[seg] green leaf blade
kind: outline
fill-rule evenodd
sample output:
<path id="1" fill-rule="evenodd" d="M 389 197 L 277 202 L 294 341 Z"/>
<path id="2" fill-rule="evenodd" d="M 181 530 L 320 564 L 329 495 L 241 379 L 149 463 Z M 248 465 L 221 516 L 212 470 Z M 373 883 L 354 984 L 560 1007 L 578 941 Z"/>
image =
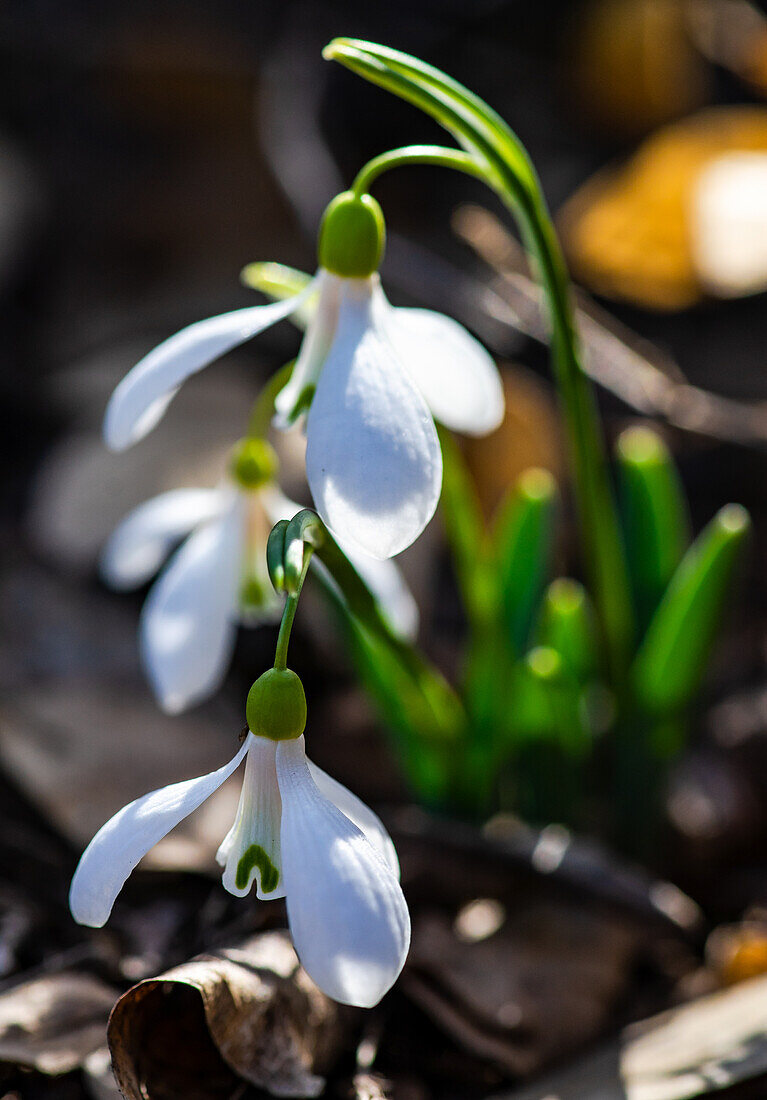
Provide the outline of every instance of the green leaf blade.
<path id="1" fill-rule="evenodd" d="M 670 452 L 658 434 L 645 427 L 633 427 L 624 432 L 618 440 L 616 452 L 621 492 L 620 496 L 630 577 L 638 631 L 641 638 L 691 540 L 688 508 L 680 478 Z"/>
<path id="2" fill-rule="evenodd" d="M 632 677 L 634 692 L 639 704 L 654 714 L 671 714 L 679 711 L 691 700 L 701 684 L 732 589 L 732 584 L 747 543 L 751 525 L 748 514 L 742 506 L 730 504 L 721 509 L 684 556 L 650 624 L 633 666 Z"/>
<path id="3" fill-rule="evenodd" d="M 544 595 L 536 635 L 538 644 L 555 650 L 560 656 L 565 666 L 580 683 L 585 683 L 595 678 L 599 668 L 598 640 L 594 610 L 587 593 L 581 584 L 568 578 L 558 578 L 550 584 Z"/>
<path id="4" fill-rule="evenodd" d="M 440 506 L 446 535 L 451 552 L 455 574 L 467 617 L 473 627 L 480 627 L 486 619 L 491 595 L 489 563 L 487 559 L 487 533 L 477 494 L 459 447 L 449 432 L 442 427 L 438 429 L 443 459 L 443 479 Z"/>
<path id="5" fill-rule="evenodd" d="M 520 657 L 525 650 L 546 580 L 552 555 L 554 529 L 558 503 L 558 492 L 552 474 L 541 468 L 532 468 L 521 475 L 501 511 L 495 530 L 495 563 L 502 620 L 514 650 Z"/>

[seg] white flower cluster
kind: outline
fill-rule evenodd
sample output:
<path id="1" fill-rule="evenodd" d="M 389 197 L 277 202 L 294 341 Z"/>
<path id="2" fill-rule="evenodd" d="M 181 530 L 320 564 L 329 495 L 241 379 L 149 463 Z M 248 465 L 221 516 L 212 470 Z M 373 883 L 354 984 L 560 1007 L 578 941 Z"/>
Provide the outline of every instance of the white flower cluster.
<path id="1" fill-rule="evenodd" d="M 377 272 L 350 278 L 322 268 L 302 293 L 286 301 L 239 310 L 191 325 L 156 348 L 137 364 L 115 390 L 106 412 L 105 437 L 110 448 L 122 451 L 156 426 L 182 382 L 223 354 L 286 317 L 309 311 L 310 319 L 292 375 L 275 402 L 278 428 L 305 418 L 307 477 L 318 512 L 401 633 L 415 631 L 416 607 L 390 558 L 413 543 L 433 515 L 441 490 L 442 460 L 434 419 L 455 430 L 479 435 L 495 428 L 503 416 L 503 393 L 495 364 L 485 350 L 455 321 L 429 310 L 393 308 L 384 295 Z M 218 851 L 226 889 L 244 897 L 255 883 L 259 899 L 285 897 L 292 934 L 304 968 L 330 997 L 362 1007 L 377 1004 L 402 969 L 409 945 L 410 922 L 394 846 L 375 813 L 306 759 L 303 734 L 277 741 L 251 732 L 233 759 L 218 771 L 152 792 L 120 810 L 94 837 L 81 859 L 71 887 L 70 906 L 77 922 L 103 926 L 127 877 L 146 852 L 213 793 L 247 756 L 241 799 L 234 824 Z M 265 547 L 271 525 L 299 510 L 279 492 L 271 469 L 251 482 L 235 477 L 217 489 L 168 492 L 141 506 L 116 529 L 102 558 L 105 577 L 116 587 L 138 587 L 157 572 L 177 542 L 184 540 L 150 592 L 142 614 L 141 637 L 143 660 L 160 704 L 178 713 L 218 689 L 229 664 L 237 624 L 275 617 L 280 607 L 266 574 Z"/>

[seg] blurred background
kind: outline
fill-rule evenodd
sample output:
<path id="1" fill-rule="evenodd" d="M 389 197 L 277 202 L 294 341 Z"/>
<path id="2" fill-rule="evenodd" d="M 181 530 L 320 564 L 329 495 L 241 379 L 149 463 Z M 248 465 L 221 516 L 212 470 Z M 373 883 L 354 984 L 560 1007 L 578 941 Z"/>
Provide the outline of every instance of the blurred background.
<path id="1" fill-rule="evenodd" d="M 289 0 L 99 4 L 29 0 L 0 7 L 0 366 L 2 483 L 0 605 L 0 1055 L 11 1095 L 114 1095 L 103 1060 L 104 994 L 92 1010 L 97 1041 L 71 1038 L 72 1002 L 45 1025 L 71 1053 L 51 1071 L 34 1013 L 27 1045 L 8 1043 L 2 999 L 42 975 L 84 973 L 118 991 L 216 944 L 279 919 L 225 899 L 209 874 L 213 852 L 230 821 L 238 789 L 229 785 L 151 857 L 158 874 L 135 880 L 112 933 L 89 939 L 68 920 L 65 891 L 79 848 L 117 807 L 146 789 L 219 765 L 243 721 L 246 688 L 272 660 L 274 631 L 243 631 L 225 691 L 209 704 L 172 720 L 159 714 L 139 670 L 135 629 L 143 595 L 111 595 L 98 579 L 97 556 L 107 534 L 129 509 L 163 488 L 216 483 L 261 384 L 296 351 L 297 335 L 284 323 L 189 382 L 158 430 L 126 455 L 108 455 L 99 435 L 104 405 L 117 380 L 156 342 L 194 320 L 260 301 L 238 278 L 248 261 L 271 259 L 313 271 L 318 217 L 366 159 L 394 145 L 443 139 L 429 119 L 321 59 L 321 47 L 336 34 L 371 39 L 417 54 L 470 86 L 512 124 L 536 164 L 590 325 L 586 351 L 611 440 L 630 423 L 652 421 L 680 464 L 696 531 L 728 500 L 748 506 L 756 528 L 748 570 L 706 684 L 693 739 L 666 791 L 663 839 L 649 866 L 688 892 L 665 923 L 651 900 L 652 881 L 580 852 L 551 897 L 535 878 L 536 832 L 499 853 L 478 855 L 468 838 L 421 822 L 374 714 L 358 686 L 327 610 L 308 593 L 295 632 L 293 662 L 307 685 L 313 757 L 365 799 L 389 809 L 417 913 L 414 960 L 393 1027 L 375 1018 L 382 1071 L 407 1096 L 483 1095 L 536 1072 L 628 1021 L 767 967 L 767 815 L 763 790 L 767 775 L 767 373 L 767 10 L 749 0 L 420 0 L 355 3 Z M 391 234 L 383 271 L 392 301 L 450 311 L 480 337 L 502 364 L 509 414 L 494 437 L 466 445 L 464 453 L 488 517 L 508 483 L 529 466 L 544 466 L 567 485 L 543 325 L 508 218 L 479 183 L 430 168 L 410 168 L 375 185 Z M 421 609 L 420 643 L 444 672 L 455 675 L 464 622 L 438 518 L 402 562 Z M 308 504 L 299 439 L 282 444 L 283 488 Z M 509 891 L 526 899 L 499 948 L 497 910 L 463 910 L 485 897 L 507 904 Z M 568 510 L 557 554 L 563 570 L 581 575 Z M 347 1043 L 332 1085 L 339 1096 L 362 1072 Z M 605 952 L 598 975 L 581 968 L 595 942 Z M 497 969 L 511 976 L 514 998 L 485 979 Z M 696 904 L 720 930 L 706 948 Z M 234 1095 L 236 1082 L 203 1089 L 198 1095 Z M 498 953 L 476 958 L 466 946 L 481 943 Z"/>

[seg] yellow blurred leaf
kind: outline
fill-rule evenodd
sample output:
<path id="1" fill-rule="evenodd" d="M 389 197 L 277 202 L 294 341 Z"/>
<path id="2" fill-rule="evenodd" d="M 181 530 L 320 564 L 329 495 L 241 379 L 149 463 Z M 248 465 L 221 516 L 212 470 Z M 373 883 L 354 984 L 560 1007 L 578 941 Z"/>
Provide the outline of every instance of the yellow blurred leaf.
<path id="1" fill-rule="evenodd" d="M 709 964 L 723 984 L 730 985 L 767 973 L 767 925 L 761 921 L 745 921 L 739 924 L 720 926 L 711 933 L 706 944 L 706 956 Z"/>
<path id="2" fill-rule="evenodd" d="M 692 217 L 695 189 L 701 173 L 714 159 L 726 153 L 767 151 L 767 110 L 759 107 L 714 108 L 664 128 L 649 138 L 623 168 L 600 171 L 569 200 L 558 217 L 564 245 L 575 277 L 600 294 L 659 310 L 681 310 L 697 302 L 703 294 L 703 283 L 695 263 Z"/>

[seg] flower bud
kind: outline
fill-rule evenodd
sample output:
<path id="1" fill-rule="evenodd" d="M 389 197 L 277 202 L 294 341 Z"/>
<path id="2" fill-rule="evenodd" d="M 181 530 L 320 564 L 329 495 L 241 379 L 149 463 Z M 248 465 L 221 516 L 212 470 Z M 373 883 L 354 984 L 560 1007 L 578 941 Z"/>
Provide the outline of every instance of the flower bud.
<path id="1" fill-rule="evenodd" d="M 272 668 L 260 676 L 251 687 L 247 698 L 246 711 L 248 726 L 254 735 L 277 741 L 296 739 L 303 733 L 306 723 L 307 711 L 305 694 L 301 680 L 296 673 L 288 669 L 281 670 Z"/>
<path id="2" fill-rule="evenodd" d="M 278 468 L 278 461 L 274 450 L 266 440 L 259 438 L 247 438 L 237 444 L 232 457 L 230 468 L 233 477 L 240 487 L 247 490 L 254 490 L 271 481 L 275 478 Z"/>
<path id="3" fill-rule="evenodd" d="M 385 223 L 381 209 L 376 200 L 367 194 L 361 196 L 348 191 L 340 194 L 333 199 L 324 212 L 319 233 L 318 254 L 319 266 L 336 275 L 351 278 L 367 278 L 378 270 L 382 258 L 385 241 Z"/>

